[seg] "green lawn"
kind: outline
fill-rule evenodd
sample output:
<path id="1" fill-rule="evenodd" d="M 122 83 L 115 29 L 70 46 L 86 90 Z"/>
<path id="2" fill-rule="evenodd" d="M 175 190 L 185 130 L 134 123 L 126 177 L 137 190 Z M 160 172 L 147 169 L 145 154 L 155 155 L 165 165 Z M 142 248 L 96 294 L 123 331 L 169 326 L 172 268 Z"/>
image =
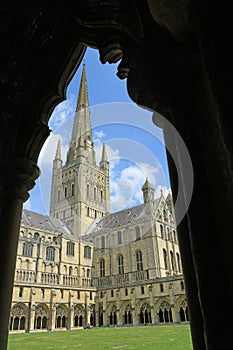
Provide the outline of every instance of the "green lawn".
<path id="1" fill-rule="evenodd" d="M 10 334 L 9 341 L 8 350 L 30 350 L 34 349 L 39 350 L 58 350 L 62 349 L 73 350 L 81 349 L 90 350 L 126 349 L 150 350 L 154 349 L 159 350 L 192 350 L 190 330 L 188 325 L 167 325 L 165 326 L 147 326 L 143 327 L 115 328 L 102 328 L 84 329 L 69 331 L 37 332 L 28 334 L 23 333 L 19 334 Z"/>

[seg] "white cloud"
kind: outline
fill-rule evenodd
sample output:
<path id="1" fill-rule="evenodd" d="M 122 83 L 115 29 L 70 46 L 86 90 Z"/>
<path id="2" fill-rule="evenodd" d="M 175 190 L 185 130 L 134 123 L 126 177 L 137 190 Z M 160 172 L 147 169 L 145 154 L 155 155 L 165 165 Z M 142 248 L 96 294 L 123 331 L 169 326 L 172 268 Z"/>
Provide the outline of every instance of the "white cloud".
<path id="1" fill-rule="evenodd" d="M 143 197 L 142 188 L 145 181 L 147 177 L 155 189 L 155 197 L 160 196 L 162 188 L 164 196 L 167 196 L 169 190 L 164 186 L 157 184 L 157 175 L 160 170 L 160 166 L 154 167 L 146 163 L 139 163 L 137 164 L 126 167 L 119 171 L 112 172 L 111 177 L 111 210 L 113 212 L 125 209 L 129 207 L 137 205 L 143 202 Z"/>
<path id="2" fill-rule="evenodd" d="M 73 116 L 74 115 L 75 107 L 75 95 L 71 94 L 67 99 L 56 106 L 53 112 L 49 122 L 49 125 L 54 129 L 58 127 L 69 118 Z"/>

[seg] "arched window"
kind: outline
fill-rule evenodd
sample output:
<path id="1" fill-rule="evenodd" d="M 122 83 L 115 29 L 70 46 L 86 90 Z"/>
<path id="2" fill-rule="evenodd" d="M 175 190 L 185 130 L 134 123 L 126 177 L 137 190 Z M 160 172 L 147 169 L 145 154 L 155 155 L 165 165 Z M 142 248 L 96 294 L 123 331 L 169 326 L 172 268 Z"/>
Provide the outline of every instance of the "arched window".
<path id="1" fill-rule="evenodd" d="M 22 255 L 25 256 L 31 257 L 32 255 L 33 249 L 33 245 L 31 243 L 25 242 L 23 245 L 23 250 Z"/>
<path id="2" fill-rule="evenodd" d="M 163 284 L 161 282 L 160 284 L 160 292 L 163 292 L 164 290 Z"/>
<path id="3" fill-rule="evenodd" d="M 34 234 L 34 239 L 37 240 L 39 239 L 39 234 L 40 233 L 36 232 Z"/>
<path id="4" fill-rule="evenodd" d="M 74 196 L 74 184 L 72 182 L 71 187 L 71 195 Z"/>
<path id="5" fill-rule="evenodd" d="M 181 262 L 179 253 L 176 253 L 176 257 L 177 263 L 178 272 L 181 272 Z"/>
<path id="6" fill-rule="evenodd" d="M 92 259 L 91 258 L 91 247 L 89 246 L 84 246 L 84 258 Z"/>
<path id="7" fill-rule="evenodd" d="M 71 276 L 73 274 L 73 270 L 71 265 L 69 268 L 69 275 Z"/>
<path id="8" fill-rule="evenodd" d="M 100 266 L 100 277 L 105 277 L 105 261 L 103 258 L 99 260 L 101 261 L 99 262 Z"/>
<path id="9" fill-rule="evenodd" d="M 160 226 L 160 233 L 162 240 L 164 237 L 163 227 L 161 224 Z"/>
<path id="10" fill-rule="evenodd" d="M 173 239 L 175 243 L 177 243 L 177 239 L 176 232 L 175 230 L 171 231 L 173 232 Z"/>
<path id="11" fill-rule="evenodd" d="M 167 220 L 167 215 L 166 210 L 163 210 L 163 216 L 164 220 Z"/>
<path id="12" fill-rule="evenodd" d="M 174 263 L 174 255 L 172 251 L 170 251 L 170 257 L 172 269 L 174 271 L 175 268 Z"/>
<path id="13" fill-rule="evenodd" d="M 67 187 L 65 187 L 64 190 L 64 195 L 66 199 L 67 197 Z"/>
<path id="14" fill-rule="evenodd" d="M 123 255 L 119 255 L 118 258 L 118 270 L 119 274 L 124 274 L 124 266 Z"/>
<path id="15" fill-rule="evenodd" d="M 142 252 L 141 251 L 137 251 L 136 254 L 136 259 L 137 271 L 142 271 L 143 269 L 142 254 Z"/>
<path id="16" fill-rule="evenodd" d="M 70 256 L 74 256 L 74 250 L 75 244 L 73 242 L 69 241 L 68 243 L 67 241 L 67 249 L 66 254 Z"/>
<path id="17" fill-rule="evenodd" d="M 87 185 L 87 197 L 89 197 L 90 191 L 90 187 L 88 183 Z"/>
<path id="18" fill-rule="evenodd" d="M 138 226 L 135 228 L 136 240 L 140 240 L 141 236 L 140 238 L 140 229 Z"/>
<path id="19" fill-rule="evenodd" d="M 166 249 L 163 249 L 163 253 L 164 263 L 164 267 L 167 271 L 168 268 L 167 259 L 167 254 Z"/>
<path id="20" fill-rule="evenodd" d="M 102 189 L 100 193 L 101 203 L 103 202 L 103 193 Z"/>
<path id="21" fill-rule="evenodd" d="M 47 247 L 46 252 L 46 260 L 53 261 L 55 260 L 55 248 L 51 247 Z"/>
<path id="22" fill-rule="evenodd" d="M 122 235 L 121 231 L 118 231 L 117 233 L 118 241 L 118 245 L 122 244 Z"/>

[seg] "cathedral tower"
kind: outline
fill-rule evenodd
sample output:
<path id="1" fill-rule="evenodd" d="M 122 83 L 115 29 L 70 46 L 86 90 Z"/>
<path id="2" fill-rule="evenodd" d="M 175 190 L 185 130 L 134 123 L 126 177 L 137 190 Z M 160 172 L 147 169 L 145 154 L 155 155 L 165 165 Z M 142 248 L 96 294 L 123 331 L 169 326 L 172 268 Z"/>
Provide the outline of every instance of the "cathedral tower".
<path id="1" fill-rule="evenodd" d="M 86 76 L 86 68 L 84 63 L 82 73 L 73 125 L 72 133 L 66 160 L 64 167 L 62 164 L 60 146 L 60 142 L 58 143 L 56 155 L 53 164 L 50 210 L 50 215 L 55 218 L 64 219 L 70 227 L 76 237 L 82 236 L 96 218 L 100 218 L 109 213 L 110 205 L 109 165 L 107 155 L 106 144 L 103 145 L 102 158 L 98 167 L 96 160 L 91 125 L 87 83 Z"/>

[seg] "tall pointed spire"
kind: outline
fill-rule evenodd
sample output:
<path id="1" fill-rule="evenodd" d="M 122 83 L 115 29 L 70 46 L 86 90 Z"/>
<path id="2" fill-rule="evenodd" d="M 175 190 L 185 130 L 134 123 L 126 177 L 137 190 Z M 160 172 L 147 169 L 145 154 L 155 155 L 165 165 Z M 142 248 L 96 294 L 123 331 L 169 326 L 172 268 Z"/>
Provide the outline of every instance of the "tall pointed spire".
<path id="1" fill-rule="evenodd" d="M 61 160 L 61 152 L 60 139 L 59 139 L 57 144 L 56 155 L 55 154 L 55 159 L 57 159 Z"/>
<path id="2" fill-rule="evenodd" d="M 107 144 L 103 143 L 102 153 L 102 157 L 101 162 L 107 162 L 108 161 L 107 156 L 107 152 L 106 145 Z"/>
<path id="3" fill-rule="evenodd" d="M 85 108 L 88 108 L 89 107 L 88 92 L 86 74 L 86 65 L 84 62 L 83 67 L 81 79 L 79 90 L 78 100 L 76 109 L 76 113 L 79 109 L 87 107 Z"/>
<path id="4" fill-rule="evenodd" d="M 87 139 L 92 142 L 92 136 L 90 118 L 89 104 L 88 95 L 88 91 L 86 75 L 86 66 L 84 62 L 79 89 L 78 99 L 76 109 L 74 121 L 73 125 L 71 142 L 81 138 L 82 137 L 83 139 Z"/>

